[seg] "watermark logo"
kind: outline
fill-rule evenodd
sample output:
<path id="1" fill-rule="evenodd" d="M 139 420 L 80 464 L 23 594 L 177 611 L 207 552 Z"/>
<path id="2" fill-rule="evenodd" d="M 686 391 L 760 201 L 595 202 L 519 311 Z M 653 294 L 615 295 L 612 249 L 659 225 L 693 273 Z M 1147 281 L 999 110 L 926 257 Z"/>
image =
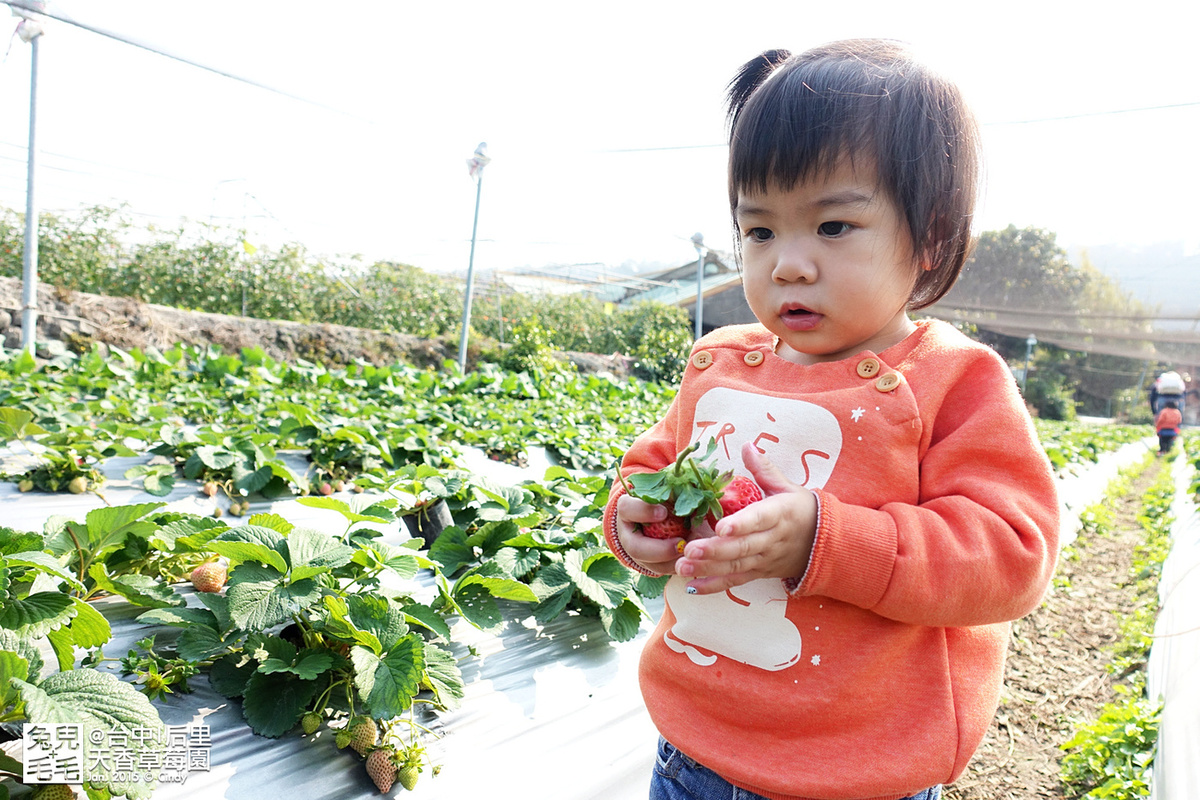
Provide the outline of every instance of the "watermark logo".
<path id="1" fill-rule="evenodd" d="M 208 725 L 168 726 L 162 729 L 139 727 L 105 730 L 76 723 L 53 724 L 25 723 L 23 727 L 23 750 L 24 784 L 78 784 L 88 781 L 103 783 L 182 783 L 191 772 L 208 772 L 210 768 L 211 734 Z"/>

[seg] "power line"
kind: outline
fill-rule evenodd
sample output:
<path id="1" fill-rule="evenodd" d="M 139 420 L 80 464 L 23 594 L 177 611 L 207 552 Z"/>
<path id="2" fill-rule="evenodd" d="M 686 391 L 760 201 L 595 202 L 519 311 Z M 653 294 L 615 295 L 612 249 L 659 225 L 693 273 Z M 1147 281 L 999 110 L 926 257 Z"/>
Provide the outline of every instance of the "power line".
<path id="1" fill-rule="evenodd" d="M 79 21 L 62 12 L 45 8 L 43 3 L 30 0 L 0 0 L 12 8 L 53 19 L 92 33 L 225 77 L 273 93 L 361 121 L 374 124 L 372 120 L 364 118 L 345 110 L 256 80 L 230 71 L 182 56 L 121 34 Z"/>

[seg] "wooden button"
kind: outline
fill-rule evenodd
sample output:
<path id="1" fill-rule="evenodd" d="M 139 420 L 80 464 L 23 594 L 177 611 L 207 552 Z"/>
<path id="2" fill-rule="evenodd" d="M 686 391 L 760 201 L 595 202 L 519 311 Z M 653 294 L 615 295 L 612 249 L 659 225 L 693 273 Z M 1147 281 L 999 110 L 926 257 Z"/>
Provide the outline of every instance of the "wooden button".
<path id="1" fill-rule="evenodd" d="M 757 351 L 753 351 L 747 352 L 744 357 L 744 362 L 749 366 L 757 366 L 763 363 L 765 358 L 763 352 L 755 350 Z"/>
<path id="2" fill-rule="evenodd" d="M 871 378 L 878 374 L 881 368 L 880 362 L 876 359 L 872 357 L 867 357 L 858 363 L 857 368 L 857 374 L 863 378 Z"/>
<path id="3" fill-rule="evenodd" d="M 692 364 L 698 369 L 703 370 L 708 368 L 713 362 L 713 358 L 710 352 L 702 350 L 694 354 L 692 358 Z"/>
<path id="4" fill-rule="evenodd" d="M 890 392 L 899 386 L 901 382 L 901 378 L 898 373 L 890 372 L 879 377 L 875 384 L 875 388 L 881 392 Z"/>

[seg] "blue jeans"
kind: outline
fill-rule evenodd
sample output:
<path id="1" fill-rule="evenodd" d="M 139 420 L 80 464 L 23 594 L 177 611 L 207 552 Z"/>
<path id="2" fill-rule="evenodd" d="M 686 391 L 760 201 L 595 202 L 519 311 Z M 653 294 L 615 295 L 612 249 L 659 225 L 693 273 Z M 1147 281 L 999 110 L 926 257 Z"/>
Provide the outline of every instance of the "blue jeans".
<path id="1" fill-rule="evenodd" d="M 714 772 L 696 762 L 660 737 L 656 763 L 650 786 L 649 800 L 766 800 L 760 795 L 732 785 Z M 941 797 L 940 786 L 935 786 L 904 799 L 907 800 L 937 800 Z"/>

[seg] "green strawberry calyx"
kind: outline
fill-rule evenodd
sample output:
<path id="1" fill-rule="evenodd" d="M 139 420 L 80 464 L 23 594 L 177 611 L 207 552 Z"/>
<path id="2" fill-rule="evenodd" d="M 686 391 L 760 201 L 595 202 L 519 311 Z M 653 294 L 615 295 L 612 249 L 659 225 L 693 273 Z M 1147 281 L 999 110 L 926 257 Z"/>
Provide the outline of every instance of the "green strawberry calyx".
<path id="1" fill-rule="evenodd" d="M 705 453 L 699 460 L 691 456 L 700 449 L 700 442 L 695 442 L 680 452 L 674 464 L 656 472 L 637 473 L 625 478 L 618 469 L 617 476 L 626 492 L 632 496 L 651 504 L 669 504 L 676 516 L 689 519 L 692 526 L 698 526 L 706 517 L 716 521 L 724 515 L 719 500 L 725 488 L 734 477 L 732 470 L 721 471 L 709 464 L 717 446 L 716 438 L 711 438 Z"/>

